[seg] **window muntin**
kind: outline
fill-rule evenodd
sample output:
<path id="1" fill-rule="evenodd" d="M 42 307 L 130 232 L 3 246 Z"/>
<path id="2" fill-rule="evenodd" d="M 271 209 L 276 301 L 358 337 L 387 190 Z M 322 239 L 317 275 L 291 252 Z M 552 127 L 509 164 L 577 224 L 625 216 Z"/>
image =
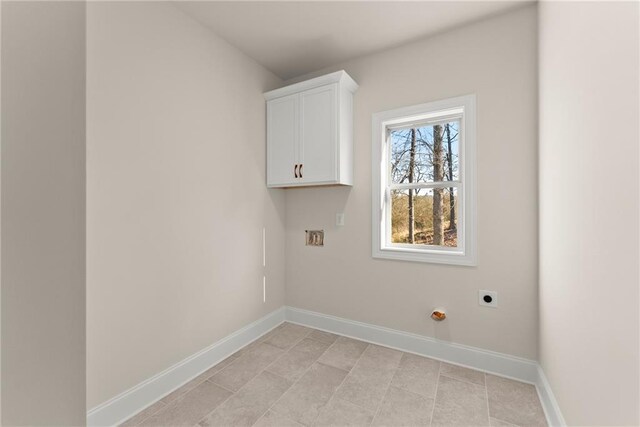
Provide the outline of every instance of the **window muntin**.
<path id="1" fill-rule="evenodd" d="M 373 257 L 467 265 L 475 265 L 476 242 L 475 234 L 475 148 L 465 144 L 475 144 L 475 98 L 473 95 L 374 114 L 374 151 Z"/>

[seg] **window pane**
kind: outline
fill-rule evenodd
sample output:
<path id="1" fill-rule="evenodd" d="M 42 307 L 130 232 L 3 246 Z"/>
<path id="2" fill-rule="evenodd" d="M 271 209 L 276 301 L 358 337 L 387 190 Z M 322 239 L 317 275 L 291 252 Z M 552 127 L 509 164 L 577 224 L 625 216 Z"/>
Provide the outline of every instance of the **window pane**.
<path id="1" fill-rule="evenodd" d="M 391 243 L 397 243 L 457 247 L 457 228 L 458 205 L 457 188 L 447 188 L 400 190 L 391 190 Z"/>
<path id="2" fill-rule="evenodd" d="M 441 124 L 424 126 L 411 129 L 394 130 L 390 132 L 390 139 L 391 151 L 390 155 L 391 171 L 391 179 L 393 183 L 417 183 L 458 180 L 459 138 L 459 120 Z"/>

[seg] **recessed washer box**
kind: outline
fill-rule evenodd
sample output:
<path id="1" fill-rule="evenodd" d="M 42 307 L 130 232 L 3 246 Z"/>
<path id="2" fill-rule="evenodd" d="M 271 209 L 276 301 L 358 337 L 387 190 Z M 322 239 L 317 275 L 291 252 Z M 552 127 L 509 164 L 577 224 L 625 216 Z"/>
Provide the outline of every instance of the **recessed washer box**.
<path id="1" fill-rule="evenodd" d="M 306 230 L 306 246 L 323 246 L 324 244 L 324 230 Z"/>

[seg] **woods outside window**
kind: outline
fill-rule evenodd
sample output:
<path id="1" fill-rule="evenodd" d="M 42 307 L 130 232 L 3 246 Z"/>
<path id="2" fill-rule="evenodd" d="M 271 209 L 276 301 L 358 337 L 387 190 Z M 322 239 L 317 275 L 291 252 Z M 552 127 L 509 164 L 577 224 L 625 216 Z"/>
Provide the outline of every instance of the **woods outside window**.
<path id="1" fill-rule="evenodd" d="M 379 258 L 465 265 L 476 265 L 475 122 L 475 95 L 471 95 L 373 114 L 373 256 Z"/>

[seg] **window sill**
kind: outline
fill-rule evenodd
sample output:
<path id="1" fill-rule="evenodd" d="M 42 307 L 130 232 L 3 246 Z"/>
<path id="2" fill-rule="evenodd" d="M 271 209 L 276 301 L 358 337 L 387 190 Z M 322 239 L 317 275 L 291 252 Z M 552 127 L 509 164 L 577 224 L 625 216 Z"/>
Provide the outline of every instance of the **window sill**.
<path id="1" fill-rule="evenodd" d="M 465 266 L 477 266 L 477 261 L 474 255 L 460 251 L 450 250 L 426 250 L 403 248 L 399 247 L 395 248 L 387 248 L 380 249 L 374 248 L 372 255 L 373 258 L 394 260 L 401 261 L 419 262 L 439 264 L 443 264 Z"/>

